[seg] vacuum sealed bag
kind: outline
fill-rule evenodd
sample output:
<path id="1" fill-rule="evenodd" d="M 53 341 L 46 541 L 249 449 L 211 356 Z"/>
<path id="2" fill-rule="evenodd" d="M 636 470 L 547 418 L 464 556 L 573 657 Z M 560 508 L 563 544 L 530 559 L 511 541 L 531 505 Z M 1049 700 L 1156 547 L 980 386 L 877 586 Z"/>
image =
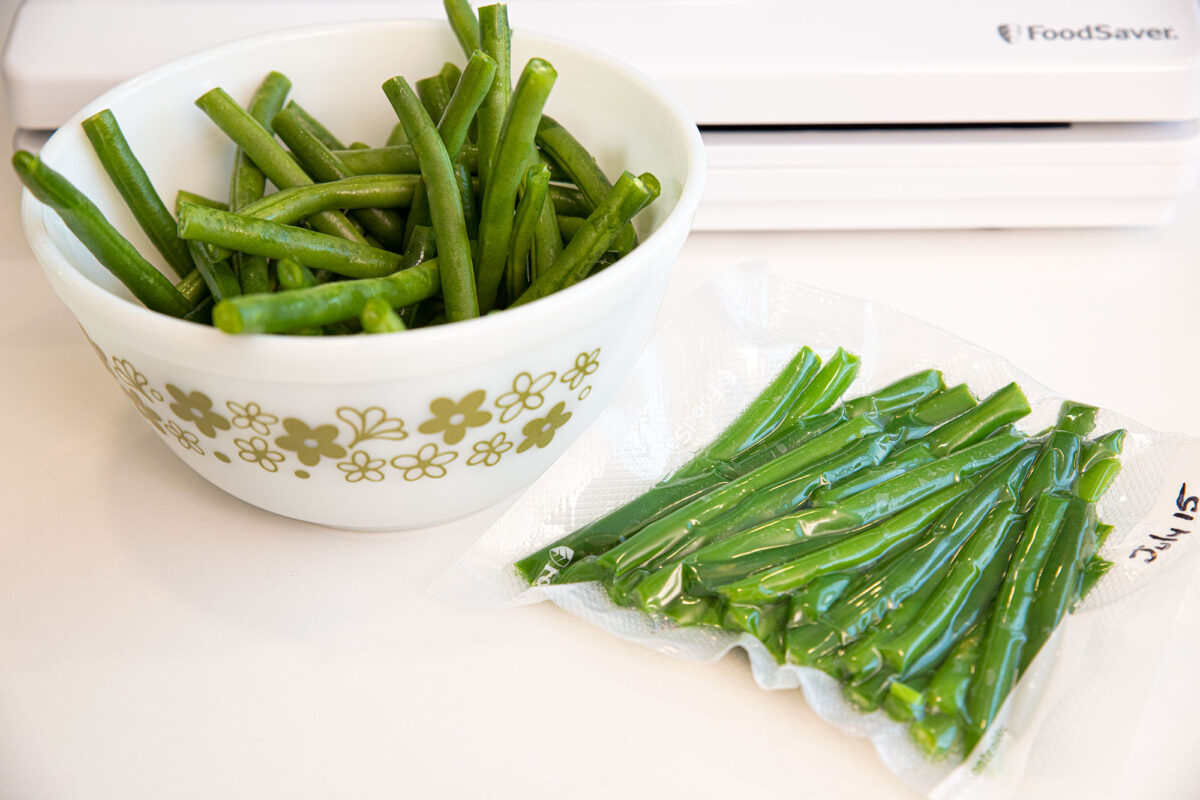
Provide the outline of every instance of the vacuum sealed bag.
<path id="1" fill-rule="evenodd" d="M 756 683 L 768 690 L 799 690 L 821 716 L 845 732 L 868 737 L 889 768 L 910 785 L 934 798 L 998 798 L 1067 791 L 1098 797 L 1138 796 L 1147 790 L 1143 758 L 1180 755 L 1179 768 L 1157 771 L 1154 787 L 1159 796 L 1190 796 L 1195 775 L 1176 727 L 1187 709 L 1200 710 L 1200 693 L 1186 677 L 1200 650 L 1200 547 L 1200 439 L 1153 431 L 1075 398 L 1059 397 L 998 357 L 890 309 L 796 285 L 750 267 L 731 271 L 702 288 L 684 312 L 666 318 L 611 408 L 481 539 L 439 583 L 437 592 L 456 601 L 499 603 L 549 601 L 611 632 L 681 659 L 713 661 L 736 646 L 746 650 Z"/>

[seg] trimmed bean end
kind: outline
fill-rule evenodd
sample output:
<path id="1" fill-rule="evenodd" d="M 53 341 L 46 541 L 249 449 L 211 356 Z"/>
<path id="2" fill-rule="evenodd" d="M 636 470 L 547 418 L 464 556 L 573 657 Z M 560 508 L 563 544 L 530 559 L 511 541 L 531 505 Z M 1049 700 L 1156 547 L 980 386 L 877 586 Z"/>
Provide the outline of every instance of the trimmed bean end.
<path id="1" fill-rule="evenodd" d="M 218 303 L 213 307 L 212 314 L 213 325 L 226 333 L 233 334 L 239 334 L 244 332 L 244 322 L 239 311 L 234 304 L 226 300 Z"/>

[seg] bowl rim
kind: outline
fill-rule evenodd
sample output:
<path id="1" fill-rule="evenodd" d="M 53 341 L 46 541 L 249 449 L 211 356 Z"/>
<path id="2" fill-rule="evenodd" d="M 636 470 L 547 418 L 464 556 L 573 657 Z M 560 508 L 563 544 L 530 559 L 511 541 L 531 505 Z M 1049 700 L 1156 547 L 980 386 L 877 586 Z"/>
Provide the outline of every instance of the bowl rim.
<path id="1" fill-rule="evenodd" d="M 227 348 L 235 343 L 254 346 L 255 358 L 287 358 L 342 355 L 350 349 L 359 354 L 380 350 L 399 357 L 409 351 L 425 351 L 444 342 L 458 342 L 466 334 L 488 339 L 504 337 L 508 331 L 533 326 L 587 307 L 589 296 L 605 296 L 657 257 L 657 243 L 686 239 L 704 187 L 706 162 L 700 130 L 681 102 L 652 78 L 590 45 L 524 28 L 514 28 L 514 39 L 545 42 L 557 47 L 575 50 L 643 90 L 662 105 L 677 125 L 685 146 L 686 176 L 677 202 L 661 223 L 633 251 L 598 274 L 565 289 L 525 305 L 514 314 L 500 312 L 449 324 L 404 331 L 402 335 L 327 337 L 302 337 L 262 333 L 229 335 L 212 326 L 196 324 L 153 311 L 132 300 L 114 294 L 87 278 L 51 240 L 45 219 L 54 212 L 22 187 L 21 214 L 24 237 L 53 283 L 59 280 L 87 301 L 97 314 L 116 320 L 169 347 L 176 343 L 192 347 Z M 77 128 L 84 119 L 168 75 L 192 69 L 258 47 L 309 38 L 339 35 L 361 30 L 430 28 L 449 33 L 448 23 L 437 19 L 400 18 L 306 25 L 245 37 L 171 60 L 118 84 L 89 102 L 58 129 Z M 54 157 L 57 132 L 43 146 L 39 155 Z"/>

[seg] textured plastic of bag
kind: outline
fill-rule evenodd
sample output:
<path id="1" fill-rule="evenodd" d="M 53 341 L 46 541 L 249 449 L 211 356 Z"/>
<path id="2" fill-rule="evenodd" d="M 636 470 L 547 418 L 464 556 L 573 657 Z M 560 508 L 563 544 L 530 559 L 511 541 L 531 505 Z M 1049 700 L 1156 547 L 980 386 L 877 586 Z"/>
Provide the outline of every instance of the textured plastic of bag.
<path id="1" fill-rule="evenodd" d="M 457 602 L 497 604 L 546 600 L 623 638 L 688 661 L 714 661 L 736 646 L 747 650 L 756 683 L 768 690 L 800 689 L 817 713 L 844 732 L 869 738 L 888 767 L 911 786 L 933 798 L 1086 797 L 1195 796 L 1192 744 L 1171 728 L 1186 711 L 1200 712 L 1200 686 L 1189 677 L 1200 660 L 1200 580 L 1200 522 L 1190 521 L 1200 490 L 1200 439 L 1154 431 L 1106 411 L 1100 413 L 1095 431 L 1127 428 L 1122 473 L 1098 505 L 1100 518 L 1116 528 L 1100 552 L 1115 565 L 1044 646 L 971 756 L 963 763 L 931 762 L 911 743 L 906 727 L 879 711 L 864 715 L 844 700 L 838 682 L 816 669 L 777 664 L 755 637 L 712 628 L 680 627 L 613 604 L 597 583 L 528 588 L 512 569 L 512 563 L 643 492 L 718 434 L 803 344 L 826 356 L 840 346 L 863 357 L 859 376 L 845 397 L 859 396 L 922 368 L 941 368 L 948 383 L 966 382 L 980 398 L 1014 380 L 1024 389 L 1034 411 L 1018 425 L 1029 433 L 1051 426 L 1063 398 L 998 357 L 932 326 L 883 307 L 773 278 L 760 266 L 730 271 L 699 290 L 684 312 L 666 318 L 612 406 L 437 584 L 437 594 Z"/>

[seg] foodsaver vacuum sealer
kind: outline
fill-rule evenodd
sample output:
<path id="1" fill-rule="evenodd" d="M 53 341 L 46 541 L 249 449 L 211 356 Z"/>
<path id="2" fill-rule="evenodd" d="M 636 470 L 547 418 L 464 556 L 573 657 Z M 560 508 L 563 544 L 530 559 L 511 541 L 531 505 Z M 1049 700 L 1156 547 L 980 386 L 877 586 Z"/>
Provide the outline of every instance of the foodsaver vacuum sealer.
<path id="1" fill-rule="evenodd" d="M 1178 199 L 1194 188 L 1200 175 L 1200 15 L 1195 0 L 983 0 L 968 4 L 946 0 L 713 0 L 512 0 L 510 22 L 585 43 L 628 62 L 669 87 L 698 120 L 706 145 L 710 173 L 696 227 L 723 230 L 1153 225 L 1168 222 Z M 441 0 L 25 0 L 13 23 L 3 65 L 10 110 L 21 142 L 35 141 L 108 87 L 167 60 L 232 39 L 294 25 L 403 16 L 441 17 Z"/>

